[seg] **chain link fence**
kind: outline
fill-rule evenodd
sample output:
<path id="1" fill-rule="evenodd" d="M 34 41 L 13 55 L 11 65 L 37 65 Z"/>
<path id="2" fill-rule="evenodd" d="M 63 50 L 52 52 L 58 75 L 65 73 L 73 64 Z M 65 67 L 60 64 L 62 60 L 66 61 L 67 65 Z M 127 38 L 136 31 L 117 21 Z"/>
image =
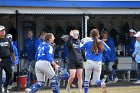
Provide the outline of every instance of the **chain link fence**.
<path id="1" fill-rule="evenodd" d="M 118 81 L 114 83 L 112 83 L 108 84 L 112 86 L 117 85 L 119 86 L 124 85 L 135 85 L 133 82 L 138 79 L 137 78 L 136 68 L 136 63 L 134 62 L 132 63 L 133 59 L 132 61 L 131 55 L 129 55 L 126 49 L 126 45 L 127 47 L 130 43 L 129 29 L 135 29 L 137 32 L 140 28 L 140 25 L 139 27 L 140 21 L 140 15 L 89 15 L 88 14 L 89 18 L 87 25 L 87 33 L 88 37 L 90 34 L 90 30 L 94 28 L 97 28 L 100 32 L 101 33 L 103 31 L 108 31 L 113 39 L 115 43 L 115 50 L 118 61 L 117 69 L 117 73 Z M 31 29 L 34 33 L 34 35 L 37 39 L 40 33 L 40 32 L 44 31 L 48 33 L 53 33 L 55 37 L 55 51 L 54 55 L 55 59 L 62 59 L 62 54 L 63 50 L 62 49 L 64 42 L 61 37 L 64 35 L 69 35 L 70 30 L 74 29 L 78 29 L 80 32 L 80 39 L 82 39 L 82 34 L 84 33 L 83 26 L 84 25 L 83 20 L 83 15 L 55 15 L 37 14 L 18 14 L 17 25 L 18 23 L 18 32 L 17 30 L 15 34 L 12 29 L 9 33 L 13 34 L 14 38 L 14 40 L 18 41 L 18 49 L 21 50 L 22 50 L 23 46 L 23 41 L 26 37 L 26 34 L 29 29 Z M 11 26 L 14 27 L 16 27 L 16 18 L 12 15 L 5 15 L 8 16 L 6 20 L 10 19 L 9 23 L 5 23 L 6 26 L 9 27 L 8 24 Z M 2 21 L 5 19 L 2 19 L 3 16 L 0 16 L 2 20 Z M 10 23 L 12 23 L 13 21 L 13 24 L 9 24 Z"/>
<path id="2" fill-rule="evenodd" d="M 140 28 L 137 26 L 137 22 L 138 24 L 140 20 L 136 20 L 140 17 L 137 15 L 104 15 L 89 15 L 89 18 L 87 26 L 88 26 L 88 37 L 91 29 L 96 28 L 100 31 L 100 33 L 105 30 L 109 32 L 110 32 L 110 36 L 114 39 L 115 44 L 116 54 L 118 59 L 117 72 L 117 76 L 119 80 L 119 82 L 118 80 L 119 83 L 109 83 L 112 84 L 122 85 L 122 83 L 120 81 L 125 81 L 124 85 L 128 83 L 131 85 L 133 80 L 137 80 L 136 69 L 136 64 L 131 64 L 132 60 L 131 56 L 127 54 L 126 47 L 126 46 L 130 44 L 129 28 L 130 29 L 134 29 L 138 30 Z M 82 15 L 35 15 L 37 14 L 32 15 L 24 14 L 20 14 L 19 21 L 19 27 L 21 27 L 22 33 L 22 34 L 20 35 L 25 36 L 26 30 L 27 32 L 30 28 L 31 29 L 33 30 L 36 37 L 38 37 L 39 33 L 42 31 L 53 33 L 56 39 L 55 40 L 55 51 L 54 55 L 56 60 L 58 59 L 62 59 L 62 54 L 63 50 L 62 49 L 64 41 L 63 41 L 61 37 L 64 35 L 69 35 L 70 30 L 74 29 L 78 29 L 81 32 L 80 37 L 81 39 L 82 37 L 82 25 L 84 25 Z M 22 37 L 23 40 L 26 37 Z"/>

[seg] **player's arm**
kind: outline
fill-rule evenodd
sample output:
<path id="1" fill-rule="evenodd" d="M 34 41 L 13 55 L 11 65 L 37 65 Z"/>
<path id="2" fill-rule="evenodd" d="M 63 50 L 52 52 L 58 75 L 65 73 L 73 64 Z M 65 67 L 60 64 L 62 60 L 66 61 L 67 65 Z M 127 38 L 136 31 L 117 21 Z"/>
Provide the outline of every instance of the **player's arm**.
<path id="1" fill-rule="evenodd" d="M 12 44 L 8 39 L 8 41 L 10 45 L 10 50 L 11 56 L 14 62 L 16 61 L 16 59 L 13 48 Z"/>
<path id="2" fill-rule="evenodd" d="M 11 46 L 10 49 L 12 59 L 15 63 L 16 60 L 16 58 L 13 48 L 13 46 L 9 45 Z"/>
<path id="3" fill-rule="evenodd" d="M 1 57 L 0 59 L 0 63 L 2 61 Z"/>
<path id="4" fill-rule="evenodd" d="M 77 47 L 81 50 L 85 50 L 87 47 L 88 43 L 86 42 L 82 43 L 84 44 L 80 43 L 81 44 Z"/>
<path id="5" fill-rule="evenodd" d="M 14 45 L 13 44 L 13 49 L 15 54 L 16 60 L 17 61 L 14 61 L 16 65 L 19 63 L 19 59 L 17 47 Z"/>
<path id="6" fill-rule="evenodd" d="M 104 42 L 101 43 L 103 44 L 105 51 L 106 51 L 110 52 L 111 50 L 109 46 Z"/>
<path id="7" fill-rule="evenodd" d="M 45 46 L 46 54 L 49 54 L 47 55 L 48 59 L 51 63 L 55 69 L 56 70 L 57 70 L 59 66 L 54 62 L 53 57 L 53 48 L 51 46 L 47 46 L 46 48 Z"/>
<path id="8" fill-rule="evenodd" d="M 61 66 L 57 65 L 53 60 L 51 64 L 54 66 L 55 70 L 59 69 L 57 68 Z"/>
<path id="9" fill-rule="evenodd" d="M 66 43 L 66 44 L 68 48 L 71 47 L 71 41 L 73 38 L 73 30 L 72 32 L 71 30 L 70 35 L 67 42 Z"/>
<path id="10" fill-rule="evenodd" d="M 13 61 L 16 61 L 16 58 L 14 53 L 11 53 L 11 58 L 12 56 Z"/>

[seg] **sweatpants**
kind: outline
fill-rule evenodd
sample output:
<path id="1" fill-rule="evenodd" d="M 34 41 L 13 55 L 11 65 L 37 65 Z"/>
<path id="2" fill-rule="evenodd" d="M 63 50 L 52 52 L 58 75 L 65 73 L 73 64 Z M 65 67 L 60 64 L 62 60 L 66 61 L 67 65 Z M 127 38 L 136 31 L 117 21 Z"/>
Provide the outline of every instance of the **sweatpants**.
<path id="1" fill-rule="evenodd" d="M 6 73 L 6 80 L 4 86 L 5 89 L 7 89 L 7 87 L 9 84 L 11 80 L 12 76 L 12 68 L 11 67 L 12 63 L 10 62 L 10 58 L 6 58 L 2 59 L 2 61 L 0 63 L 0 93 L 1 93 L 2 89 L 2 69 L 3 71 L 3 68 Z"/>

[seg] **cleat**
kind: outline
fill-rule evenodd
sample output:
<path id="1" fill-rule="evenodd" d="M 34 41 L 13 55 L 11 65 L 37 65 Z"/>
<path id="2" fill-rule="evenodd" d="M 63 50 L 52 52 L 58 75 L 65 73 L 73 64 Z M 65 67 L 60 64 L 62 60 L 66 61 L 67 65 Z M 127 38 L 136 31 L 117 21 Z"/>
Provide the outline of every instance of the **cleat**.
<path id="1" fill-rule="evenodd" d="M 2 87 L 2 93 L 4 93 L 4 87 Z"/>
<path id="2" fill-rule="evenodd" d="M 66 92 L 69 93 L 70 93 L 70 87 L 67 86 L 66 88 Z"/>
<path id="3" fill-rule="evenodd" d="M 107 83 L 101 83 L 101 87 L 103 91 L 103 93 L 107 93 L 106 84 Z"/>
<path id="4" fill-rule="evenodd" d="M 30 88 L 26 88 L 25 91 L 25 93 L 31 93 L 31 89 Z"/>
<path id="5" fill-rule="evenodd" d="M 4 93 L 9 93 L 9 91 L 10 90 L 6 89 L 5 88 Z"/>
<path id="6" fill-rule="evenodd" d="M 76 84 L 74 84 L 70 85 L 74 88 L 76 88 Z"/>

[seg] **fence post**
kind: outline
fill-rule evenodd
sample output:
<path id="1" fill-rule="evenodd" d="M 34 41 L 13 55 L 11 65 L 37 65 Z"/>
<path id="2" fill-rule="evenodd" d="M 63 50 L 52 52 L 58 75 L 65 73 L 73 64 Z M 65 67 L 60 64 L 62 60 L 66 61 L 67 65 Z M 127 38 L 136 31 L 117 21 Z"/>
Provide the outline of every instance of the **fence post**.
<path id="1" fill-rule="evenodd" d="M 17 45 L 19 56 L 20 59 L 20 54 L 18 41 L 18 32 L 19 34 L 18 29 L 19 31 L 18 26 L 19 14 L 18 10 L 14 11 L 16 12 L 16 24 L 17 36 Z M 19 65 L 20 67 L 19 63 L 20 65 L 20 61 L 17 66 L 17 83 L 16 90 L 20 91 L 18 90 L 20 90 L 19 79 Z"/>

